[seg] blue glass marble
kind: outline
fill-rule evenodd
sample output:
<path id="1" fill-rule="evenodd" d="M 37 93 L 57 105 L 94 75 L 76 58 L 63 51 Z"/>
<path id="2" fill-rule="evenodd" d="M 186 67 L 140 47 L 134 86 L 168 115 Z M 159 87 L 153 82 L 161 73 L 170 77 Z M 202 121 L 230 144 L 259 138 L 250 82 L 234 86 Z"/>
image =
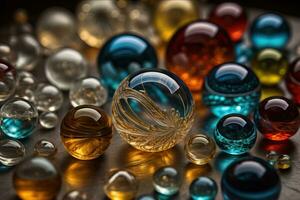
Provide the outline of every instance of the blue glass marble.
<path id="1" fill-rule="evenodd" d="M 192 182 L 189 188 L 191 198 L 194 200 L 214 200 L 217 194 L 218 190 L 218 188 L 216 182 L 212 179 L 208 177 L 198 177 Z"/>
<path id="2" fill-rule="evenodd" d="M 13 98 L 7 101 L 3 105 L 0 110 L 0 124 L 2 132 L 6 135 L 13 138 L 20 139 L 25 138 L 31 135 L 37 124 L 38 117 L 38 113 L 37 110 L 33 104 L 26 100 L 19 98 Z"/>
<path id="3" fill-rule="evenodd" d="M 157 67 L 157 56 L 155 50 L 148 41 L 141 37 L 136 35 L 130 34 L 120 34 L 113 37 L 105 43 L 99 54 L 98 59 L 98 69 L 100 73 L 102 83 L 107 89 L 111 98 L 118 87 L 121 81 L 130 74 L 137 71 L 141 69 L 146 69 L 153 68 Z"/>
<path id="4" fill-rule="evenodd" d="M 248 64 L 250 62 L 254 55 L 253 50 L 250 46 L 246 45 L 243 41 L 240 42 L 235 44 L 234 48 L 235 54 L 235 60 L 237 63 L 244 64 Z"/>
<path id="5" fill-rule="evenodd" d="M 233 62 L 229 62 L 217 66 L 213 68 L 205 78 L 204 88 L 202 96 L 203 103 L 210 108 L 211 112 L 215 115 L 219 117 L 232 113 L 238 113 L 242 114 L 247 115 L 253 111 L 258 103 L 260 98 L 261 92 L 261 88 L 259 80 L 253 71 L 249 68 L 241 64 Z"/>
<path id="6" fill-rule="evenodd" d="M 181 178 L 178 172 L 175 168 L 171 167 L 162 167 L 155 172 L 153 176 L 153 184 L 155 191 L 159 193 L 164 195 L 169 196 L 176 194 L 178 192 L 181 185 Z"/>
<path id="7" fill-rule="evenodd" d="M 287 21 L 283 16 L 273 13 L 264 13 L 256 18 L 252 24 L 250 30 L 250 39 L 254 47 L 259 49 L 264 48 L 270 47 L 273 48 L 284 48 L 288 42 L 291 36 L 291 32 L 290 27 Z"/>
<path id="8" fill-rule="evenodd" d="M 217 124 L 215 131 L 214 136 L 216 143 L 222 151 L 232 155 L 238 155 L 246 153 L 254 146 L 256 140 L 257 134 L 255 126 L 249 118 L 243 115 L 239 114 L 229 114 L 221 118 Z"/>
<path id="9" fill-rule="evenodd" d="M 275 169 L 266 161 L 262 159 L 254 157 L 247 157 L 238 160 L 231 164 L 225 171 L 222 176 L 221 183 L 222 191 L 224 200 L 278 200 L 281 190 L 281 183 L 280 178 L 277 173 Z"/>

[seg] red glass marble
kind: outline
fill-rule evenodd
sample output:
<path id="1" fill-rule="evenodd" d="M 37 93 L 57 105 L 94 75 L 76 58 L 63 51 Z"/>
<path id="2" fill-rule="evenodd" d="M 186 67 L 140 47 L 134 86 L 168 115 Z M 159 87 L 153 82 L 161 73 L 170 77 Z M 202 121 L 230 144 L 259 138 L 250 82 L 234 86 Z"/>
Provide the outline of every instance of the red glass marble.
<path id="1" fill-rule="evenodd" d="M 257 128 L 262 135 L 267 139 L 275 141 L 280 141 L 285 140 L 296 134 L 300 124 L 299 112 L 295 104 L 290 100 L 284 97 L 277 96 L 273 96 L 265 99 L 259 104 L 258 108 L 255 113 L 254 120 Z"/>
<path id="2" fill-rule="evenodd" d="M 292 95 L 295 103 L 299 105 L 300 105 L 300 58 L 298 58 L 292 62 L 289 67 L 286 77 L 286 84 L 287 88 Z"/>
<path id="3" fill-rule="evenodd" d="M 232 41 L 237 42 L 242 38 L 246 29 L 247 23 L 247 16 L 245 10 L 239 5 L 235 3 L 231 3 L 228 2 L 220 4 L 213 8 L 209 15 L 209 21 L 210 21 L 217 24 L 225 29 L 228 33 L 232 40 Z"/>
<path id="4" fill-rule="evenodd" d="M 225 30 L 219 26 L 213 23 L 207 21 L 199 20 L 186 25 L 180 28 L 172 37 L 168 45 L 166 53 L 166 67 L 182 79 L 192 91 L 199 91 L 202 87 L 204 78 L 210 69 L 215 66 L 228 61 L 232 61 L 234 57 L 233 43 Z"/>
<path id="5" fill-rule="evenodd" d="M 0 98 L 0 102 L 7 100 L 9 97 L 13 95 L 16 87 L 16 71 L 14 67 L 6 61 L 1 59 L 0 60 Z"/>

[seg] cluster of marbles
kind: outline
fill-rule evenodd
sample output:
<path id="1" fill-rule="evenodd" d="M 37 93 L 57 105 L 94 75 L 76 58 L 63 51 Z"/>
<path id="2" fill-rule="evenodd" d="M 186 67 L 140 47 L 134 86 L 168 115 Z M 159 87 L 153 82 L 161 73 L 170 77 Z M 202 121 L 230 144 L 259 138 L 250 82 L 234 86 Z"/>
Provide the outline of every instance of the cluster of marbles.
<path id="1" fill-rule="evenodd" d="M 300 58 L 298 58 L 294 60 L 289 66 L 285 81 L 288 91 L 292 94 L 294 102 L 299 105 L 300 105 L 300 67 Z"/>
<path id="2" fill-rule="evenodd" d="M 12 166 L 16 165 L 22 161 L 24 159 L 25 155 L 25 149 L 24 145 L 20 142 L 16 140 L 6 139 L 1 139 L 0 142 L 0 163 L 3 165 L 8 166 Z"/>
<path id="3" fill-rule="evenodd" d="M 2 59 L 0 59 L 0 85 L 1 83 L 0 92 L 0 102 L 2 102 L 6 100 L 14 94 L 16 87 L 16 83 L 17 77 L 15 68 L 10 64 L 6 61 Z"/>
<path id="4" fill-rule="evenodd" d="M 218 191 L 218 187 L 216 182 L 212 179 L 208 177 L 200 176 L 193 180 L 194 181 L 190 184 L 189 191 L 190 195 L 193 200 L 214 200 L 216 196 Z"/>
<path id="5" fill-rule="evenodd" d="M 56 146 L 51 142 L 43 139 L 41 140 L 40 140 L 35 144 L 34 149 L 35 153 L 40 156 L 49 157 L 55 155 L 57 151 L 57 150 Z"/>
<path id="6" fill-rule="evenodd" d="M 269 151 L 266 156 L 266 160 L 273 166 L 278 169 L 283 170 L 289 169 L 292 165 L 292 161 L 290 156 L 286 154 L 278 154 L 278 153 L 274 151 Z"/>
<path id="7" fill-rule="evenodd" d="M 59 121 L 57 114 L 56 114 L 53 112 L 44 112 L 39 115 L 39 124 L 40 124 L 42 128 L 47 129 L 51 129 L 55 128 L 58 123 L 58 119 Z"/>

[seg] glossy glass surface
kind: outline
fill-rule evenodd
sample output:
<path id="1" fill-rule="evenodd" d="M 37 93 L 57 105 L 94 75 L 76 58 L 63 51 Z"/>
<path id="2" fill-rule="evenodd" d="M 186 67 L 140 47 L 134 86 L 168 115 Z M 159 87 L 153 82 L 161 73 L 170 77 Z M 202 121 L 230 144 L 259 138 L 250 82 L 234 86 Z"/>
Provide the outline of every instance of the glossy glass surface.
<path id="1" fill-rule="evenodd" d="M 24 71 L 20 71 L 18 72 L 17 81 L 16 85 L 17 84 L 14 96 L 17 97 L 23 98 L 31 102 L 34 102 L 34 92 L 37 86 L 37 81 L 36 77 L 32 74 L 28 72 Z"/>
<path id="2" fill-rule="evenodd" d="M 9 166 L 13 166 L 18 164 L 19 163 L 24 159 L 25 155 L 25 149 L 24 145 L 20 142 L 16 140 L 7 139 L 3 139 L 1 140 L 0 141 L 0 162 L 2 165 Z"/>
<path id="3" fill-rule="evenodd" d="M 130 34 L 121 34 L 111 38 L 111 39 L 107 41 L 101 50 L 98 57 L 98 67 L 101 78 L 100 80 L 103 84 L 108 90 L 111 98 L 118 87 L 121 81 L 129 75 L 133 73 L 142 69 L 154 68 L 157 67 L 157 58 L 155 50 L 148 41 L 141 37 L 136 35 Z"/>
<path id="4" fill-rule="evenodd" d="M 53 112 L 43 112 L 39 117 L 39 124 L 43 127 L 41 128 L 48 129 L 52 129 L 56 127 L 58 123 L 58 119 L 59 120 L 57 115 Z"/>
<path id="5" fill-rule="evenodd" d="M 247 115 L 252 112 L 259 101 L 261 93 L 260 83 L 257 77 L 253 71 L 245 66 L 237 63 L 224 63 L 212 69 L 209 73 L 205 79 L 205 81 L 202 99 L 204 104 L 208 106 L 213 114 L 217 116 L 223 116 L 227 114 L 234 113 L 238 113 L 242 114 Z"/>
<path id="6" fill-rule="evenodd" d="M 296 58 L 289 66 L 289 67 L 286 78 L 286 84 L 287 88 L 292 95 L 293 97 L 294 102 L 299 105 L 300 105 L 300 68 L 300 58 Z"/>
<path id="7" fill-rule="evenodd" d="M 143 151 L 147 151 L 154 152 L 166 150 L 172 147 L 180 141 L 187 133 L 190 129 L 194 119 L 194 102 L 191 93 L 184 83 L 175 75 L 168 71 L 157 69 L 155 70 L 146 70 L 140 71 L 127 77 L 120 85 L 114 96 L 112 104 L 112 114 L 115 127 L 125 141 L 134 147 Z"/>
<path id="8" fill-rule="evenodd" d="M 56 154 L 57 150 L 56 146 L 51 142 L 47 140 L 43 139 L 41 140 L 40 140 L 36 143 L 34 147 L 34 151 L 37 155 L 42 156 L 48 157 L 52 156 Z"/>
<path id="9" fill-rule="evenodd" d="M 191 183 L 191 184 L 189 188 L 190 195 L 193 200 L 214 200 L 216 196 L 218 191 L 218 187 L 216 182 L 212 179 L 208 177 L 201 176 L 197 178 Z"/>
<path id="10" fill-rule="evenodd" d="M 13 95 L 15 91 L 16 87 L 16 78 L 17 80 L 16 72 L 15 68 L 10 64 L 6 61 L 2 59 L 0 59 L 0 102 L 4 101 Z"/>

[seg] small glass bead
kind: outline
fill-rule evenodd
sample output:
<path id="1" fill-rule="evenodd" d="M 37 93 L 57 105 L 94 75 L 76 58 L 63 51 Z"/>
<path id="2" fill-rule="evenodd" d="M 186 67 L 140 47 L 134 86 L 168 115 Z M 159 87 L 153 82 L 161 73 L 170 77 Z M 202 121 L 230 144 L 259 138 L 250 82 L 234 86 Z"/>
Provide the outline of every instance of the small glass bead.
<path id="1" fill-rule="evenodd" d="M 38 110 L 43 111 L 52 111 L 50 112 L 56 111 L 60 109 L 63 103 L 63 95 L 61 91 L 56 87 L 52 85 L 42 83 L 37 86 L 37 88 L 34 93 L 35 102 L 35 106 L 36 104 Z"/>
<path id="2" fill-rule="evenodd" d="M 70 102 L 74 108 L 75 107 L 81 105 L 90 105 L 99 106 L 99 107 L 106 103 L 108 96 L 107 90 L 103 86 L 99 80 L 99 79 L 92 77 L 88 77 L 79 80 L 74 83 L 70 90 L 69 97 Z"/>
<path id="3" fill-rule="evenodd" d="M 0 59 L 0 98 L 0 102 L 7 100 L 8 98 L 12 96 L 15 91 L 16 87 L 16 83 L 17 77 L 15 68 L 10 64 L 7 61 Z"/>
<path id="4" fill-rule="evenodd" d="M 86 193 L 82 191 L 77 190 L 73 190 L 65 194 L 62 200 L 90 200 L 90 198 L 87 193 Z"/>
<path id="5" fill-rule="evenodd" d="M 278 159 L 279 155 L 278 153 L 274 151 L 269 151 L 271 152 L 268 152 L 266 156 L 266 160 L 272 165 L 274 166 Z"/>
<path id="6" fill-rule="evenodd" d="M 37 80 L 34 75 L 28 72 L 24 71 L 20 71 L 19 73 L 18 71 L 17 81 L 17 85 L 15 93 L 15 97 L 19 97 L 25 99 L 29 101 L 34 102 L 35 98 L 34 97 L 34 92 L 37 86 Z"/>
<path id="7" fill-rule="evenodd" d="M 259 199 L 268 200 L 278 200 L 281 190 L 281 183 L 280 178 L 277 173 L 275 169 L 267 162 L 259 158 L 253 157 L 245 157 L 247 158 L 242 158 L 235 161 L 227 167 L 225 171 L 222 176 L 221 183 L 222 191 L 224 200 L 230 200 L 235 199 L 242 200 L 255 200 Z"/>
<path id="8" fill-rule="evenodd" d="M 0 163 L 6 166 L 12 166 L 16 165 L 24 159 L 25 155 L 25 148 L 23 144 L 18 141 L 7 139 L 2 139 L 4 140 L 0 140 Z"/>
<path id="9" fill-rule="evenodd" d="M 34 149 L 35 153 L 40 156 L 48 157 L 52 156 L 56 154 L 57 150 L 54 144 L 49 141 L 45 140 L 41 140 L 39 141 L 35 144 Z"/>
<path id="10" fill-rule="evenodd" d="M 243 154 L 249 152 L 254 145 L 256 140 L 257 135 L 256 130 L 254 125 L 249 118 L 243 115 L 237 114 L 229 114 L 221 118 L 217 124 L 214 134 L 215 140 L 220 149 L 229 154 L 236 155 Z"/>
<path id="11" fill-rule="evenodd" d="M 6 135 L 13 138 L 20 139 L 25 138 L 32 134 L 32 133 L 36 127 L 38 118 L 38 114 L 37 110 L 33 104 L 26 100 L 19 98 L 12 98 L 4 103 L 1 108 L 0 111 L 0 121 L 2 132 Z"/>
<path id="12" fill-rule="evenodd" d="M 58 123 L 58 117 L 55 113 L 51 112 L 43 112 L 39 117 L 39 122 L 42 127 L 46 129 L 51 129 L 55 128 Z"/>
<path id="13" fill-rule="evenodd" d="M 17 167 L 13 175 L 13 185 L 17 194 L 20 199 L 27 200 L 34 200 L 38 199 L 45 200 L 52 200 L 56 197 L 60 190 L 61 184 L 61 177 L 58 171 L 52 163 L 47 159 L 43 157 L 33 157 L 24 161 L 19 165 Z"/>
<path id="14" fill-rule="evenodd" d="M 284 169 L 282 170 L 289 169 L 291 167 L 292 163 L 292 161 L 289 155 L 284 154 L 279 156 L 277 161 L 275 165 L 276 168 L 279 169 Z"/>
<path id="15" fill-rule="evenodd" d="M 187 137 L 184 148 L 185 149 L 185 153 L 188 159 L 193 163 L 198 165 L 202 165 L 206 164 L 211 160 L 212 160 L 216 153 L 216 145 L 213 139 L 206 135 L 200 134 L 195 134 Z"/>
<path id="16" fill-rule="evenodd" d="M 153 184 L 155 191 L 161 194 L 169 196 L 176 194 L 179 190 L 181 185 L 181 178 L 178 172 L 175 168 L 171 167 L 162 167 L 155 172 L 153 176 Z"/>
<path id="17" fill-rule="evenodd" d="M 48 58 L 45 65 L 45 70 L 46 76 L 50 83 L 51 83 L 56 86 L 60 89 L 65 90 L 69 90 L 73 83 L 74 82 L 78 79 L 82 78 L 86 76 L 88 71 L 88 64 L 86 60 L 81 53 L 75 50 L 68 48 L 58 50 L 49 57 Z"/>
<path id="18" fill-rule="evenodd" d="M 208 177 L 198 177 L 192 182 L 189 188 L 190 195 L 193 200 L 214 200 L 216 196 L 218 191 L 218 187 L 215 181 L 212 179 Z"/>
<path id="19" fill-rule="evenodd" d="M 14 53 L 12 49 L 8 44 L 2 43 L 0 43 L 0 58 L 12 64 L 15 64 L 16 58 L 16 56 L 15 51 Z"/>
<path id="20" fill-rule="evenodd" d="M 296 58 L 289 66 L 289 67 L 285 81 L 286 81 L 286 86 L 289 92 L 292 94 L 294 102 L 298 105 L 300 105 L 300 67 L 300 58 Z"/>
<path id="21" fill-rule="evenodd" d="M 138 189 L 138 183 L 134 175 L 127 171 L 123 170 L 115 170 L 110 173 L 110 174 L 108 178 L 105 182 L 104 189 L 105 194 L 110 198 L 113 199 L 127 200 L 128 199 L 134 199 L 137 193 Z"/>
<path id="22" fill-rule="evenodd" d="M 137 200 L 155 200 L 157 199 L 153 196 L 151 195 L 143 195 L 139 197 L 138 196 Z"/>

